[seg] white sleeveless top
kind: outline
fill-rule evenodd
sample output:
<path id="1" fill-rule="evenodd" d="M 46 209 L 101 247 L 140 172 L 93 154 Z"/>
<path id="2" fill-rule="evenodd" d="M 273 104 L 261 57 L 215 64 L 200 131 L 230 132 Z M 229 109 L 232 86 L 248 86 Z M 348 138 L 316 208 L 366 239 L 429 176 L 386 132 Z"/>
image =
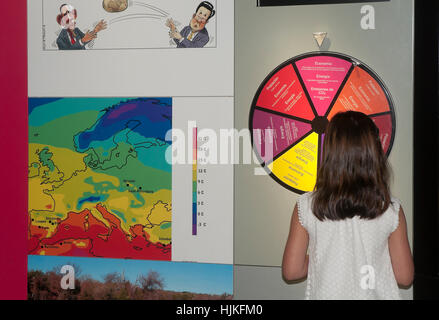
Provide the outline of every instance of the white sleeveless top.
<path id="1" fill-rule="evenodd" d="M 389 235 L 397 228 L 399 221 L 399 214 L 400 202 L 397 198 L 391 197 L 392 202 L 384 214 L 374 220 L 364 220 L 356 217 L 339 221 L 321 221 L 316 218 L 311 211 L 312 193 L 305 193 L 299 197 L 298 202 L 299 221 L 309 234 L 309 245 L 308 249 L 309 259 L 306 299 L 338 300 L 401 299 L 397 283 L 395 279 L 391 263 L 388 244 Z"/>

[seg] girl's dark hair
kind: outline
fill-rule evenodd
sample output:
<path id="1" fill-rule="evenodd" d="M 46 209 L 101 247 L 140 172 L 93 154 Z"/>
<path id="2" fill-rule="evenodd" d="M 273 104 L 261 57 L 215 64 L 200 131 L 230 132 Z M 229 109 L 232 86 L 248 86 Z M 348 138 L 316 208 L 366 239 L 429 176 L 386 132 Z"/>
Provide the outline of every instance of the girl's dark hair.
<path id="1" fill-rule="evenodd" d="M 314 191 L 312 210 L 315 216 L 320 220 L 341 220 L 357 216 L 363 219 L 373 219 L 384 213 L 390 205 L 391 199 L 389 185 L 391 170 L 389 166 L 380 141 L 378 128 L 368 116 L 359 112 L 349 111 L 336 114 L 332 119 L 326 129 L 323 147 L 323 158 L 317 174 L 317 180 Z"/>

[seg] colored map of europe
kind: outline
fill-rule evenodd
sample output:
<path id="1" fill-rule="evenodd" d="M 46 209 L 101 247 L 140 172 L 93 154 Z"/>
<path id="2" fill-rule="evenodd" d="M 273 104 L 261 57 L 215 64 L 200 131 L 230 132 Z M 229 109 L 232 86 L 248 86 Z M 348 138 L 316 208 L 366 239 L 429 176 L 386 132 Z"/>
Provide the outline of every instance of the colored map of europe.
<path id="1" fill-rule="evenodd" d="M 166 158 L 171 156 L 170 144 L 165 136 L 172 127 L 172 98 L 69 98 L 59 99 L 31 98 L 29 102 L 29 157 L 28 168 L 29 190 L 29 235 L 29 255 L 54 255 L 84 257 L 100 257 L 130 259 L 171 260 L 171 211 L 172 165 Z"/>

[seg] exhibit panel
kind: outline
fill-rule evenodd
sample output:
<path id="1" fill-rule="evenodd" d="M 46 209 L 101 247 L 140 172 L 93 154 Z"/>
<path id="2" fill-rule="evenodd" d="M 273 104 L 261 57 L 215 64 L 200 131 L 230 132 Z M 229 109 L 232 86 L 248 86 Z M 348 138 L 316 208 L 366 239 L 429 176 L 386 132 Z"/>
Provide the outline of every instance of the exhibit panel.
<path id="1" fill-rule="evenodd" d="M 3 286 L 12 288 L 5 297 L 12 296 L 36 300 L 59 299 L 213 299 L 217 300 L 304 299 L 306 282 L 287 282 L 282 278 L 281 261 L 294 206 L 300 195 L 313 189 L 322 157 L 326 125 L 339 111 L 356 110 L 366 113 L 378 127 L 381 145 L 393 168 L 392 195 L 400 199 L 405 212 L 411 248 L 415 220 L 417 259 L 417 280 L 429 285 L 437 272 L 436 245 L 427 243 L 438 234 L 433 230 L 436 206 L 413 200 L 435 198 L 436 186 L 433 152 L 430 121 L 437 122 L 436 113 L 425 111 L 423 103 L 430 103 L 425 87 L 413 106 L 413 48 L 415 0 L 370 1 L 316 0 L 212 0 L 211 16 L 199 25 L 205 32 L 188 32 L 201 0 L 66 0 L 26 0 L 28 39 L 23 31 L 18 36 L 28 43 L 28 57 L 8 57 L 6 91 L 18 92 L 20 83 L 26 99 L 5 99 L 9 106 L 3 118 L 9 149 L 19 160 L 4 165 L 8 172 L 6 216 L 11 229 L 2 235 L 7 246 L 2 264 Z M 28 58 L 28 87 L 18 79 Z M 412 288 L 400 290 L 403 299 L 412 299 Z M 16 30 L 11 30 L 10 47 L 16 51 Z M 430 89 L 431 84 L 417 73 L 415 80 Z M 15 6 L 14 10 L 25 10 L 24 6 Z M 427 156 L 429 165 L 421 165 Z M 433 291 L 424 297 L 438 295 Z"/>
<path id="2" fill-rule="evenodd" d="M 339 111 L 356 110 L 367 113 L 379 128 L 381 143 L 393 169 L 394 177 L 391 189 L 392 194 L 401 200 L 406 215 L 410 242 L 412 238 L 412 216 L 413 88 L 413 1 L 396 1 L 369 3 L 258 7 L 254 0 L 235 1 L 236 24 L 235 29 L 235 126 L 238 130 L 249 128 L 252 132 L 253 147 L 256 160 L 252 166 L 238 164 L 235 168 L 235 217 L 234 221 L 235 239 L 235 293 L 237 298 L 264 298 L 283 299 L 304 297 L 304 286 L 296 284 L 283 285 L 277 291 L 276 286 L 258 287 L 260 277 L 269 277 L 273 283 L 279 283 L 281 261 L 293 209 L 299 194 L 313 190 L 327 122 Z M 402 297 L 411 299 L 411 290 L 401 290 Z M 314 37 L 317 33 L 326 34 L 326 38 L 320 38 L 320 46 Z"/>

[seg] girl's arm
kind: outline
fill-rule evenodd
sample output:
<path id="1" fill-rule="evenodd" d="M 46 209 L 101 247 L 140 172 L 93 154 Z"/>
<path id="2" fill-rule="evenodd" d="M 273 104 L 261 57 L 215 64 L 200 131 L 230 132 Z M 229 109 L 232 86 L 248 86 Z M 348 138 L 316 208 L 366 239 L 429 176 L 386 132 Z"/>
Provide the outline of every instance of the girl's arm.
<path id="1" fill-rule="evenodd" d="M 299 221 L 297 204 L 296 203 L 291 219 L 290 230 L 283 257 L 282 268 L 282 274 L 285 279 L 289 281 L 302 279 L 306 277 L 308 272 L 308 260 L 307 251 L 309 238 L 306 229 L 301 225 Z"/>
<path id="2" fill-rule="evenodd" d="M 389 237 L 388 244 L 389 242 L 389 249 L 392 265 L 393 270 L 397 283 L 402 286 L 409 286 L 412 284 L 414 276 L 414 267 L 413 260 L 408 240 L 407 233 L 407 228 L 405 216 L 402 207 L 400 207 L 399 216 L 399 224 L 397 228 Z"/>

